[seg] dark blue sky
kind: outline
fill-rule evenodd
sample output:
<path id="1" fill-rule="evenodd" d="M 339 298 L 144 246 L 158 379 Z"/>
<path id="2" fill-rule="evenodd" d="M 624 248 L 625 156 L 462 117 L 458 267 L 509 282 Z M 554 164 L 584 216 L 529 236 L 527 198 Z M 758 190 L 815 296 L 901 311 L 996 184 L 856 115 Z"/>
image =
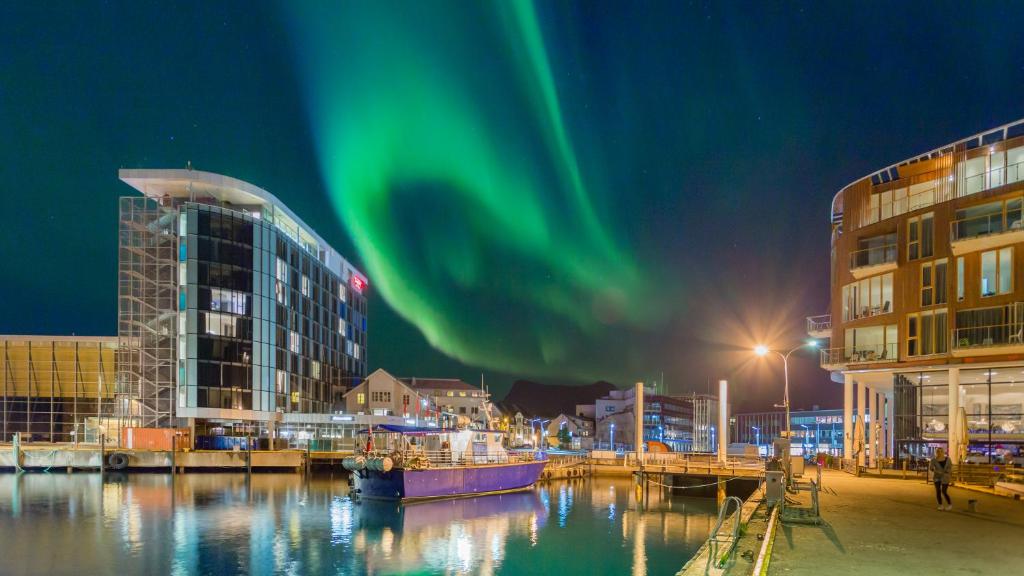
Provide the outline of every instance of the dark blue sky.
<path id="1" fill-rule="evenodd" d="M 556 361 L 529 360 L 536 331 L 477 322 L 494 302 L 494 318 L 530 315 L 529 302 L 508 301 L 482 284 L 444 302 L 445 284 L 436 285 L 432 303 L 454 317 L 447 329 L 464 338 L 477 331 L 503 329 L 516 349 L 517 370 L 497 370 L 488 359 L 456 361 L 432 348 L 419 326 L 370 288 L 370 363 L 404 375 L 478 377 L 483 370 L 499 392 L 516 376 L 558 381 L 603 374 L 619 384 L 664 373 L 670 392 L 702 388 L 707 380 L 730 374 L 741 388 L 738 408 L 761 408 L 776 400 L 780 372 L 752 368 L 743 349 L 751 339 L 797 342 L 805 316 L 827 311 L 828 205 L 837 189 L 870 171 L 962 137 L 1024 116 L 1024 16 L 1015 4 L 910 3 L 895 7 L 869 3 L 589 3 L 540 5 L 535 12 L 561 113 L 602 228 L 638 270 L 655 297 L 628 303 L 622 313 L 657 304 L 661 322 L 609 323 L 601 331 L 554 316 L 552 332 L 573 340 L 572 352 Z M 310 92 L 323 68 L 309 65 L 311 52 L 332 47 L 304 37 L 326 24 L 302 20 L 318 11 L 290 10 L 264 3 L 75 2 L 8 2 L 0 6 L 0 237 L 0 333 L 113 334 L 116 330 L 116 199 L 131 192 L 115 178 L 118 167 L 197 167 L 247 180 L 276 194 L 359 266 L 366 263 L 337 207 L 338 192 L 324 171 L 324 106 L 313 106 Z M 371 50 L 405 44 L 424 50 L 432 67 L 418 70 L 427 81 L 458 86 L 474 79 L 483 130 L 494 139 L 527 143 L 537 134 L 509 120 L 531 117 L 530 94 L 518 77 L 492 71 L 516 68 L 517 37 L 493 39 L 487 33 L 504 17 L 501 9 L 396 2 L 362 17 L 351 7 L 337 33 L 351 50 L 311 59 L 322 64 L 385 66 Z M 795 364 L 793 405 L 837 404 L 837 391 L 809 354 Z M 505 265 L 504 283 L 528 285 L 542 275 L 552 290 L 559 289 L 558 266 Z M 497 147 L 500 157 L 531 168 L 551 159 L 531 149 Z M 387 95 L 404 88 L 398 78 L 369 75 L 359 90 Z M 394 205 L 397 221 L 412 222 L 421 206 Z M 468 228 L 461 241 L 502 259 Z M 445 188 L 434 188 L 435 200 L 448 201 Z"/>

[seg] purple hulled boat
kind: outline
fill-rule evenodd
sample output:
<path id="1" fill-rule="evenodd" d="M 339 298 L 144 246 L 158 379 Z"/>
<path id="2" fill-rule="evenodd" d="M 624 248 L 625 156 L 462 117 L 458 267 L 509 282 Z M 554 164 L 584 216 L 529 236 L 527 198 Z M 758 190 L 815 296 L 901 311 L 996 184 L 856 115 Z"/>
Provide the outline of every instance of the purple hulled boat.
<path id="1" fill-rule="evenodd" d="M 529 488 L 537 481 L 547 462 L 542 453 L 509 453 L 502 445 L 503 432 L 491 430 L 445 430 L 407 426 L 385 425 L 361 432 L 356 455 L 344 460 L 343 466 L 353 472 L 355 494 L 363 498 L 398 500 L 412 500 L 510 492 Z"/>

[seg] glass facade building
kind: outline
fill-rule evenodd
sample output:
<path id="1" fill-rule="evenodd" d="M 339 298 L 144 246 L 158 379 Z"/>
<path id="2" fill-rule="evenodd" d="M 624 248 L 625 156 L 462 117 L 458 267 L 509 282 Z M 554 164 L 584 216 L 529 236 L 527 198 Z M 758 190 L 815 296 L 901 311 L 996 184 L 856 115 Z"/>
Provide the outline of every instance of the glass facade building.
<path id="1" fill-rule="evenodd" d="M 343 410 L 342 394 L 366 376 L 367 342 L 366 277 L 345 260 L 274 197 L 259 188 L 231 178 L 192 170 L 121 170 L 121 179 L 146 195 L 121 198 L 119 278 L 119 413 L 125 426 L 165 426 L 182 424 L 181 419 L 196 419 L 201 425 L 266 428 L 291 413 L 327 413 Z"/>

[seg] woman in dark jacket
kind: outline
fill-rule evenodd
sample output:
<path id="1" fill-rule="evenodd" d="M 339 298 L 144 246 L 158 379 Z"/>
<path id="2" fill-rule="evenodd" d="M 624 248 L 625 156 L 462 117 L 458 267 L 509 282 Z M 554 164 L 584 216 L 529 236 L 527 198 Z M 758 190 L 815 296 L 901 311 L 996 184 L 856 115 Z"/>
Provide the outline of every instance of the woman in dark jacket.
<path id="1" fill-rule="evenodd" d="M 944 449 L 938 448 L 935 452 L 935 456 L 930 462 L 929 468 L 933 475 L 933 480 L 935 487 L 938 510 L 952 510 L 951 500 L 948 494 L 948 488 L 951 480 L 952 472 L 952 464 L 950 460 L 946 455 Z M 945 497 L 946 504 L 944 509 L 942 498 Z"/>

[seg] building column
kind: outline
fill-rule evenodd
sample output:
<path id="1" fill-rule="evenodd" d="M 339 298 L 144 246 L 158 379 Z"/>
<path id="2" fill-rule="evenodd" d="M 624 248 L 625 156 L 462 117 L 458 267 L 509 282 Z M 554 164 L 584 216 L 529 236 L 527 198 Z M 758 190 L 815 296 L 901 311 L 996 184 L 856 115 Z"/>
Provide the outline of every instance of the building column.
<path id="1" fill-rule="evenodd" d="M 885 418 L 880 416 L 879 407 L 879 394 L 877 390 L 872 388 L 868 390 L 869 396 L 871 425 L 869 437 L 870 438 L 871 466 L 878 468 L 880 461 L 880 456 L 881 446 L 880 437 L 881 424 Z"/>
<path id="2" fill-rule="evenodd" d="M 884 405 L 881 411 L 884 418 L 882 440 L 882 454 L 884 458 L 892 458 L 893 434 L 893 415 L 892 411 L 893 407 L 893 394 L 884 394 L 882 398 Z"/>
<path id="3" fill-rule="evenodd" d="M 853 454 L 853 444 L 852 442 L 853 424 L 854 379 L 852 374 L 846 373 L 844 376 L 844 402 L 843 406 L 844 410 L 843 425 L 843 458 L 851 458 Z"/>
<path id="4" fill-rule="evenodd" d="M 861 432 L 866 424 L 864 416 L 866 412 L 865 399 L 865 385 L 859 382 L 855 382 L 854 389 L 854 409 L 856 413 L 855 418 L 855 425 L 858 421 L 861 425 Z M 865 449 L 858 450 L 857 465 L 863 467 L 866 463 Z M 855 438 L 854 445 L 855 451 L 858 444 L 863 446 L 864 438 Z M 854 426 L 854 434 L 857 434 L 856 426 Z"/>
<path id="5" fill-rule="evenodd" d="M 960 438 L 960 429 L 962 425 L 960 421 L 959 390 L 959 368 L 950 368 L 948 372 L 948 408 L 949 412 L 948 423 L 948 455 L 953 461 L 958 463 L 960 458 L 960 443 L 967 439 Z"/>

